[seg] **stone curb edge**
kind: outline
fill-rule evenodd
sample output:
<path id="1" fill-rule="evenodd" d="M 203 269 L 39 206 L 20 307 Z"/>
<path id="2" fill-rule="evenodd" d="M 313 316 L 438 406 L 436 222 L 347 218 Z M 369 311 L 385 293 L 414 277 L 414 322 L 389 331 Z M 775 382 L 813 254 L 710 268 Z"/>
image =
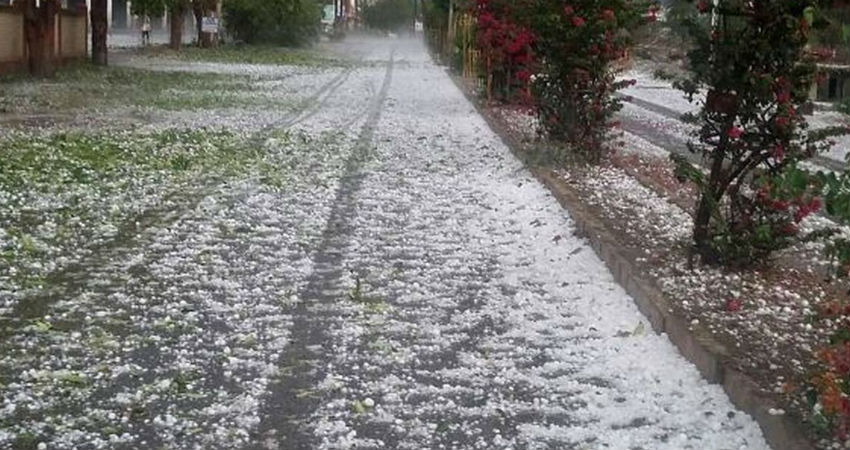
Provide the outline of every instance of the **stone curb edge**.
<path id="1" fill-rule="evenodd" d="M 581 201 L 577 194 L 552 169 L 531 167 L 520 143 L 501 128 L 500 124 L 491 116 L 480 98 L 468 88 L 463 79 L 447 71 L 447 74 L 492 130 L 512 152 L 550 192 L 570 215 L 575 224 L 576 234 L 587 239 L 595 252 L 610 270 L 618 284 L 632 297 L 637 307 L 647 318 L 654 330 L 659 334 L 665 333 L 686 359 L 696 366 L 703 377 L 712 384 L 720 384 L 734 405 L 754 418 L 761 428 L 766 440 L 773 450 L 816 450 L 807 436 L 802 423 L 784 414 L 771 414 L 771 410 L 780 409 L 774 400 L 761 394 L 758 385 L 751 377 L 735 368 L 729 362 L 727 349 L 705 330 L 698 326 L 694 327 L 672 312 L 671 303 L 649 278 L 639 273 L 607 226 L 592 213 Z"/>

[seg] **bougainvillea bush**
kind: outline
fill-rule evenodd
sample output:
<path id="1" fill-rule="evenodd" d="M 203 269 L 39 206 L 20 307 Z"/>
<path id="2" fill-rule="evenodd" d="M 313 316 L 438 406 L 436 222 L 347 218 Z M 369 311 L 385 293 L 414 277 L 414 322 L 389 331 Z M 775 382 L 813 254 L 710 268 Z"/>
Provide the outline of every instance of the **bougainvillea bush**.
<path id="1" fill-rule="evenodd" d="M 540 122 L 551 139 L 567 143 L 570 150 L 581 153 L 593 160 L 597 160 L 604 150 L 613 115 L 621 106 L 621 101 L 614 95 L 617 90 L 627 85 L 628 81 L 617 81 L 613 63 L 624 57 L 631 42 L 630 32 L 647 20 L 654 19 L 655 9 L 650 9 L 650 4 L 627 0 L 538 0 L 530 8 L 532 12 L 527 19 L 537 38 L 535 49 L 540 61 L 539 71 L 531 85 Z"/>
<path id="2" fill-rule="evenodd" d="M 700 191 L 693 232 L 695 248 L 705 262 L 745 265 L 766 258 L 774 251 L 792 245 L 798 238 L 797 224 L 820 207 L 820 199 L 812 194 L 814 187 L 805 173 L 796 168 L 797 163 L 812 156 L 828 144 L 825 139 L 844 130 L 830 129 L 809 133 L 798 108 L 808 100 L 809 88 L 815 80 L 815 63 L 805 49 L 814 20 L 808 20 L 817 6 L 816 0 L 757 0 L 747 1 L 721 0 L 718 7 L 708 0 L 700 0 L 694 7 L 703 15 L 715 14 L 717 26 L 712 26 L 710 20 L 693 20 L 689 24 L 695 47 L 688 56 L 693 78 L 677 84 L 690 99 L 701 98 L 702 109 L 688 118 L 699 126 L 696 141 L 688 143 L 690 150 L 704 156 L 709 168 L 707 175 L 693 167 L 683 158 L 675 159 L 681 175 L 695 183 Z"/>
<path id="3" fill-rule="evenodd" d="M 528 11 L 528 2 L 519 2 L 507 0 L 477 0 L 473 12 L 476 18 L 478 47 L 481 51 L 486 79 L 486 87 L 488 99 L 529 102 L 529 81 L 535 67 L 535 60 L 532 48 L 536 41 L 536 37 L 532 30 L 521 24 Z"/>
<path id="4" fill-rule="evenodd" d="M 820 313 L 820 319 L 833 322 L 837 331 L 827 346 L 819 350 L 817 355 L 823 369 L 813 376 L 808 398 L 813 408 L 813 421 L 815 425 L 824 430 L 835 432 L 840 439 L 850 440 L 850 301 L 843 304 L 835 303 L 826 306 Z M 833 172 L 819 173 L 817 177 L 822 189 L 825 210 L 836 223 L 846 226 L 850 225 L 850 172 L 846 171 L 840 174 Z M 835 274 L 846 281 L 850 275 L 850 237 L 838 230 L 834 230 L 826 249 L 834 264 Z"/>
<path id="5" fill-rule="evenodd" d="M 824 312 L 825 319 L 837 321 L 839 331 L 832 339 L 830 345 L 818 351 L 818 357 L 824 367 L 822 371 L 813 377 L 810 393 L 810 401 L 813 407 L 813 416 L 815 424 L 825 431 L 833 431 L 841 440 L 850 440 L 850 305 L 833 305 Z"/>

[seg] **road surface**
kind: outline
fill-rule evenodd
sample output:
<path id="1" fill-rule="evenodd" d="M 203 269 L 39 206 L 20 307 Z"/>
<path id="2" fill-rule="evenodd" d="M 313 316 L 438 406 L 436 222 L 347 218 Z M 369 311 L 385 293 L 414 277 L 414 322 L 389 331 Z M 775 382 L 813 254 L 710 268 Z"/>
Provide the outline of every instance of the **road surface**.
<path id="1" fill-rule="evenodd" d="M 6 368 L 0 391 L 0 448 L 23 443 L 34 448 L 205 449 L 470 449 L 768 450 L 756 422 L 734 408 L 720 388 L 706 383 L 664 336 L 657 336 L 585 240 L 575 237 L 573 220 L 516 159 L 417 40 L 351 39 L 330 49 L 356 60 L 356 64 L 289 75 L 273 82 L 255 80 L 267 96 L 307 90 L 297 108 L 283 116 L 259 108 L 242 125 L 257 143 L 284 154 L 298 154 L 284 189 L 271 189 L 254 177 L 187 190 L 172 208 L 153 215 L 126 240 L 98 250 L 55 282 L 61 285 L 33 312 L 23 306 L 12 309 L 30 325 L 7 327 L 0 367 Z M 228 70 L 227 64 L 163 65 L 160 70 Z"/>

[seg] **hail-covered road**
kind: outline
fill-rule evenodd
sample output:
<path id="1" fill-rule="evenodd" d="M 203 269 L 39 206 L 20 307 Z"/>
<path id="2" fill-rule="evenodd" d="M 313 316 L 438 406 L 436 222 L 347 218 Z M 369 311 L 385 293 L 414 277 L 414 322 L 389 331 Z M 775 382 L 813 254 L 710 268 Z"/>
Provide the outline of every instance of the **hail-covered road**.
<path id="1" fill-rule="evenodd" d="M 733 407 L 720 388 L 706 383 L 664 336 L 657 336 L 584 239 L 576 238 L 571 218 L 514 157 L 418 41 L 352 39 L 334 48 L 358 61 L 341 67 L 296 70 L 271 80 L 256 76 L 266 98 L 300 92 L 290 112 L 256 109 L 222 118 L 292 166 L 274 189 L 255 175 L 180 193 L 185 198 L 139 226 L 132 238 L 101 246 L 54 281 L 59 287 L 32 312 L 21 298 L 7 303 L 0 367 L 0 448 L 218 449 L 476 449 L 767 450 L 756 422 Z M 145 64 L 158 70 L 241 71 L 223 64 Z M 207 115 L 189 116 L 152 113 L 168 124 L 216 122 Z"/>

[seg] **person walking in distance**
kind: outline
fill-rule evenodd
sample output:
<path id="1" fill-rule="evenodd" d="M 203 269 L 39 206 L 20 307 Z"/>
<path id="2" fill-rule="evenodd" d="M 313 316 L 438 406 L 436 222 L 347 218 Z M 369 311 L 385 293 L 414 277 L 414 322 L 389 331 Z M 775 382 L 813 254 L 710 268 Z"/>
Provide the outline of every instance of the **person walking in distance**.
<path id="1" fill-rule="evenodd" d="M 150 45 L 151 41 L 151 25 L 150 16 L 144 15 L 142 22 L 142 28 L 141 26 L 142 36 L 142 45 L 145 46 Z"/>

